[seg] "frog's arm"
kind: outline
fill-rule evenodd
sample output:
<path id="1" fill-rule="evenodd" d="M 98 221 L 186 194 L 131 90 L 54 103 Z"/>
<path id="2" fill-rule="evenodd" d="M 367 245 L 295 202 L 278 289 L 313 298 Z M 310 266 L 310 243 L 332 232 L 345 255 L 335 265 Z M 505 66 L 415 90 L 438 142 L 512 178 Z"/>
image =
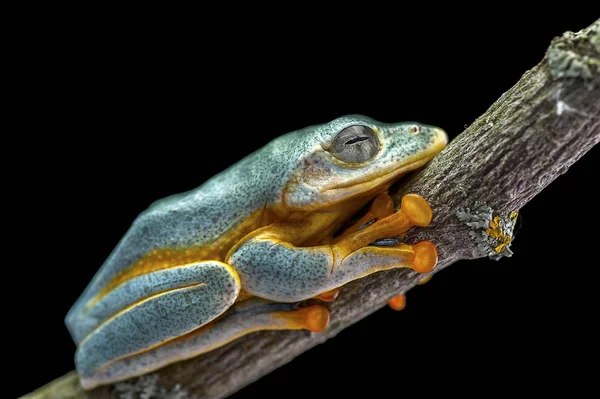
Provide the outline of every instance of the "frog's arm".
<path id="1" fill-rule="evenodd" d="M 417 225 L 422 226 L 429 225 L 431 218 L 431 209 L 425 200 L 418 195 L 408 194 L 403 198 L 401 209 L 397 212 L 381 218 L 365 227 L 342 236 L 330 244 L 307 247 L 295 246 L 297 239 L 306 235 L 306 229 L 318 229 L 320 220 L 327 220 L 326 216 L 316 213 L 300 221 L 275 224 L 258 230 L 231 250 L 227 260 L 238 272 L 245 290 L 256 296 L 282 302 L 292 302 L 314 297 L 341 286 L 348 282 L 378 271 L 392 268 L 405 267 L 411 268 L 419 272 L 430 272 L 437 264 L 437 253 L 434 245 L 426 241 L 412 245 L 402 244 L 386 247 L 368 246 L 375 241 L 404 234 L 410 227 Z"/>
<path id="2" fill-rule="evenodd" d="M 79 332 L 85 335 L 78 343 L 75 361 L 84 387 L 88 388 L 94 385 L 95 377 L 112 364 L 126 359 L 131 360 L 144 352 L 190 332 L 211 321 L 228 309 L 235 302 L 240 290 L 240 282 L 237 273 L 227 264 L 216 261 L 206 261 L 162 270 L 134 278 L 112 291 L 92 307 L 82 312 L 78 317 L 77 323 L 85 326 Z"/>

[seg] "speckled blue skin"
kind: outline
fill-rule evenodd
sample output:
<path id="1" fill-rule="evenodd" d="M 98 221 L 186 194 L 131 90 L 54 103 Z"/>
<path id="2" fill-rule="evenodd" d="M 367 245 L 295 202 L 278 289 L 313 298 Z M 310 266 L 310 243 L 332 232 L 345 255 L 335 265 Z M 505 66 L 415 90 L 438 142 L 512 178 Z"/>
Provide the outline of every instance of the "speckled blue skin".
<path id="1" fill-rule="evenodd" d="M 155 249 L 186 248 L 210 244 L 262 209 L 271 209 L 283 220 L 274 227 L 285 229 L 285 218 L 295 214 L 307 214 L 331 207 L 370 190 L 375 186 L 388 184 L 401 171 L 408 171 L 422 165 L 445 145 L 447 138 L 441 129 L 419 124 L 421 133 L 412 136 L 408 129 L 416 123 L 385 124 L 357 114 L 283 135 L 206 182 L 194 190 L 157 201 L 138 217 L 68 313 L 66 323 L 78 347 L 75 363 L 85 389 L 126 378 L 160 367 L 170 362 L 202 352 L 197 341 L 186 350 L 179 341 L 176 346 L 163 343 L 197 328 L 225 312 L 235 301 L 241 288 L 255 296 L 279 302 L 294 302 L 314 296 L 374 271 L 403 266 L 403 260 L 391 252 L 386 257 L 379 252 L 370 256 L 368 247 L 357 251 L 340 262 L 327 247 L 296 247 L 294 242 L 279 242 L 270 235 L 253 235 L 239 241 L 225 259 L 208 259 L 135 277 L 116 287 L 90 308 L 85 308 L 115 276 Z M 376 157 L 368 162 L 350 165 L 338 160 L 327 151 L 333 139 L 343 128 L 357 123 L 377 130 L 381 148 Z M 226 328 L 237 332 L 243 324 L 233 323 Z M 268 327 L 272 320 L 258 318 Z M 228 333 L 220 331 L 224 340 Z"/>
<path id="2" fill-rule="evenodd" d="M 242 278 L 242 284 L 248 292 L 255 293 L 261 297 L 280 302 L 299 301 L 313 297 L 371 273 L 395 267 L 408 266 L 407 259 L 394 248 L 385 248 L 379 247 L 375 250 L 370 247 L 361 248 L 337 262 L 331 251 L 324 247 L 311 247 L 291 248 L 286 246 L 274 245 L 271 241 L 258 239 L 251 240 L 237 250 L 230 261 L 235 266 Z"/>
<path id="3" fill-rule="evenodd" d="M 146 295 L 149 299 L 136 303 L 136 306 L 127 311 L 118 313 L 106 322 L 102 323 L 85 337 L 80 343 L 75 359 L 76 364 L 83 370 L 92 370 L 97 369 L 123 356 L 141 351 L 170 339 L 189 332 L 210 321 L 225 311 L 234 303 L 240 288 L 232 274 L 219 262 L 210 261 L 169 269 L 173 282 L 162 284 L 165 278 L 159 277 L 155 279 L 159 282 L 158 287 L 151 285 L 149 281 L 139 281 L 154 275 L 163 274 L 166 270 L 160 271 L 129 280 L 103 298 L 102 303 L 110 305 L 103 309 L 110 309 L 117 301 L 128 302 L 127 294 L 138 296 L 137 290 L 145 284 L 149 284 L 150 292 L 161 292 L 161 295 Z"/>
<path id="4" fill-rule="evenodd" d="M 138 356 L 117 361 L 96 373 L 92 379 L 97 383 L 108 383 L 114 380 L 114 375 L 140 375 L 163 366 L 213 350 L 234 339 L 253 331 L 262 330 L 269 330 L 286 329 L 286 320 L 272 316 L 272 312 L 291 310 L 295 308 L 295 304 L 288 304 L 268 303 L 256 297 L 238 304 L 231 308 L 224 317 L 220 319 L 210 328 L 198 334 L 191 334 L 183 339 L 172 341 L 143 353 Z"/>

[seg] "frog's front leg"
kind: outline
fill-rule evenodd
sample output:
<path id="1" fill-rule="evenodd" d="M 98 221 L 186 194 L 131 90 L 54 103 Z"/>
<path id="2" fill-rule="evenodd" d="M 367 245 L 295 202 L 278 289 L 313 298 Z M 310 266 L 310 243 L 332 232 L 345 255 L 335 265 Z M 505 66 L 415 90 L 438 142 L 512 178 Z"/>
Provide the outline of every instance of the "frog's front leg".
<path id="1" fill-rule="evenodd" d="M 394 202 L 390 195 L 386 193 L 381 193 L 373 201 L 365 214 L 351 226 L 345 230 L 345 232 L 340 235 L 339 239 L 346 237 L 352 233 L 366 227 L 375 222 L 394 213 Z M 315 298 L 325 302 L 332 302 L 339 296 L 339 288 L 335 288 L 335 289 L 324 292 L 316 296 Z"/>
<path id="2" fill-rule="evenodd" d="M 96 377 L 113 364 L 127 358 L 130 363 L 141 354 L 176 338 L 189 333 L 219 316 L 235 302 L 240 290 L 240 281 L 237 272 L 228 265 L 218 261 L 205 261 L 175 267 L 139 276 L 126 282 L 109 293 L 81 315 L 78 324 L 95 316 L 103 315 L 103 320 L 83 337 L 78 344 L 75 361 L 83 386 L 87 388 L 95 385 Z M 106 318 L 107 309 L 112 309 L 113 313 Z M 131 375 L 124 374 L 116 377 L 125 378 Z"/>
<path id="3" fill-rule="evenodd" d="M 297 224 L 269 226 L 258 231 L 236 247 L 228 256 L 228 261 L 238 272 L 245 290 L 256 296 L 282 302 L 292 302 L 314 297 L 374 272 L 391 268 L 406 267 L 421 272 L 431 271 L 437 263 L 437 251 L 432 243 L 425 241 L 413 245 L 401 244 L 391 247 L 379 247 L 369 246 L 372 242 L 402 234 L 414 225 L 427 226 L 431 219 L 431 209 L 423 198 L 413 194 L 404 196 L 400 210 L 365 227 L 346 235 L 328 245 L 305 247 L 295 246 L 291 241 L 303 231 L 311 231 L 310 220 Z M 324 217 L 315 216 L 315 221 Z"/>

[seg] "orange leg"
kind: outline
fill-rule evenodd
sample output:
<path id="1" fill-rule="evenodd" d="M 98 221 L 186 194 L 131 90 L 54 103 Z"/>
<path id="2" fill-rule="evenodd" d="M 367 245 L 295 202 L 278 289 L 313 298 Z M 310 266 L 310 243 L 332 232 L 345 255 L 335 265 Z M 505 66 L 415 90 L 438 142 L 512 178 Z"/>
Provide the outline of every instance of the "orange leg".
<path id="1" fill-rule="evenodd" d="M 383 217 L 367 227 L 361 229 L 340 237 L 334 242 L 338 255 L 344 257 L 353 252 L 359 249 L 367 246 L 371 243 L 379 239 L 394 237 L 398 236 L 404 233 L 414 226 L 426 226 L 431 222 L 432 216 L 432 212 L 430 207 L 424 198 L 416 194 L 407 194 L 402 199 L 400 210 L 387 216 Z M 435 247 L 430 242 L 423 242 L 418 244 L 430 245 L 435 252 Z"/>

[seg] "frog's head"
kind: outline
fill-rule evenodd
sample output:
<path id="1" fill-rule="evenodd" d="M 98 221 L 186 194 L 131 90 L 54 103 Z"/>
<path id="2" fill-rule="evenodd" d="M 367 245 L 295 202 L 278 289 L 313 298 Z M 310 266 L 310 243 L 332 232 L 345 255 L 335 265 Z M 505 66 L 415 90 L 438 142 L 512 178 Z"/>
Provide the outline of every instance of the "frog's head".
<path id="1" fill-rule="evenodd" d="M 284 189 L 283 198 L 287 209 L 308 211 L 322 208 L 362 194 L 373 193 L 390 185 L 401 176 L 424 165 L 446 146 L 448 138 L 443 129 L 432 126 L 411 122 L 391 124 L 378 122 L 365 116 L 353 115 L 339 118 L 326 124 L 310 127 L 297 132 L 295 143 L 296 158 L 300 161 L 296 166 L 293 175 Z"/>

